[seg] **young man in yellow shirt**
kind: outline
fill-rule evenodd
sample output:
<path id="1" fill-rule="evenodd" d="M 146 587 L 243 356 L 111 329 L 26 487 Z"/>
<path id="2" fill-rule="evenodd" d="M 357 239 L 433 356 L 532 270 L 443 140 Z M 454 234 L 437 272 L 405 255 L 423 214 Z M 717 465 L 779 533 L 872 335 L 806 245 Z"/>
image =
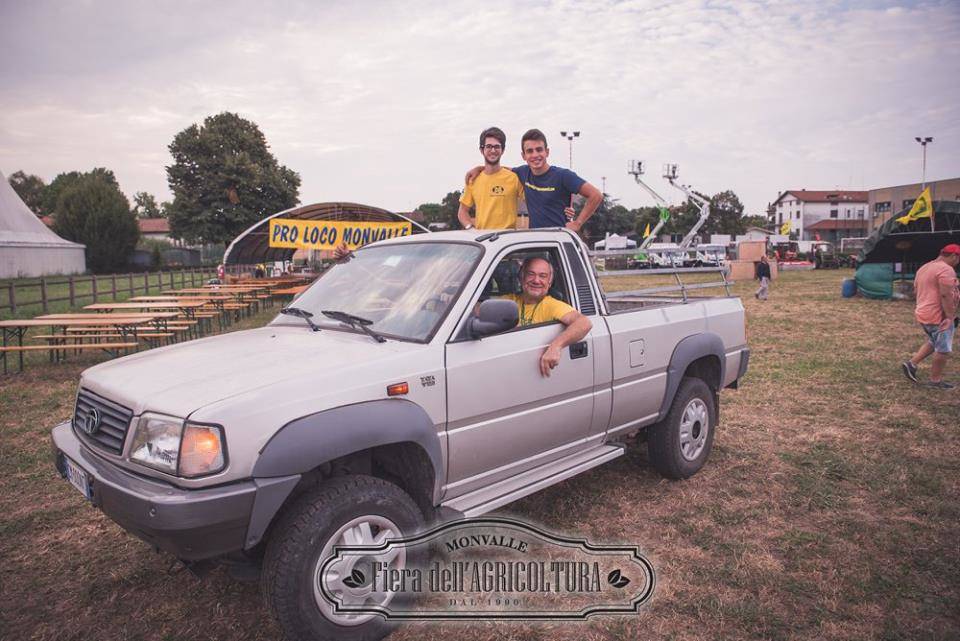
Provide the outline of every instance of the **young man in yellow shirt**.
<path id="1" fill-rule="evenodd" d="M 515 173 L 500 166 L 500 160 L 505 150 L 506 137 L 503 131 L 496 127 L 490 127 L 480 134 L 480 150 L 484 160 L 484 169 L 472 182 L 467 184 L 460 199 L 458 218 L 464 229 L 513 229 L 517 227 L 518 202 L 523 198 L 524 191 L 519 179 Z M 475 207 L 475 217 L 470 217 L 470 210 Z"/>

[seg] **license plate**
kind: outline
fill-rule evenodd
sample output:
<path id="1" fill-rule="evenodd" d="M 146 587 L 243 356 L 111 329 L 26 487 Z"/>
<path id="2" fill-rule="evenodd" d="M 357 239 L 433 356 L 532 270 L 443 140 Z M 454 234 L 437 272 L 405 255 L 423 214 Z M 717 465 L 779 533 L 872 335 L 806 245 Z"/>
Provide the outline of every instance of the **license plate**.
<path id="1" fill-rule="evenodd" d="M 87 500 L 92 500 L 88 473 L 67 457 L 65 455 L 63 458 L 65 464 L 66 478 L 74 487 L 84 495 Z"/>

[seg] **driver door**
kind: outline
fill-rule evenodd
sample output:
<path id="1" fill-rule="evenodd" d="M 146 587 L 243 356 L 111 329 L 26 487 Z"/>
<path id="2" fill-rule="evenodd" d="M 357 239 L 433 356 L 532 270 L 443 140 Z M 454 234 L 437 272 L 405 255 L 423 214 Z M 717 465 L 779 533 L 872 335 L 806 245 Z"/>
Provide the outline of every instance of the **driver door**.
<path id="1" fill-rule="evenodd" d="M 568 347 L 562 351 L 560 364 L 546 378 L 540 374 L 539 359 L 545 348 L 565 328 L 561 322 L 524 327 L 480 339 L 453 339 L 446 347 L 448 418 L 448 482 L 444 496 L 451 498 L 478 489 L 572 453 L 583 446 L 590 432 L 594 403 L 594 366 L 592 337 L 589 333 L 573 351 Z M 564 269 L 557 247 L 534 246 L 524 249 L 550 255 L 555 272 L 554 287 L 558 284 L 557 272 Z M 563 273 L 563 297 L 568 302 L 573 300 L 566 284 L 572 281 Z M 478 291 L 470 308 L 481 298 Z"/>

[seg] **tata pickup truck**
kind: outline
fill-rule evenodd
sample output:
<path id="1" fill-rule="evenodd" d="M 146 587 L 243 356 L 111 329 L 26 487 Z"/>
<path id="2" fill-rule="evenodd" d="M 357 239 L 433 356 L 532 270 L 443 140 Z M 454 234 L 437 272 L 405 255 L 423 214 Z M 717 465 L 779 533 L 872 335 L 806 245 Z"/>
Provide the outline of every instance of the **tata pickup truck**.
<path id="1" fill-rule="evenodd" d="M 336 544 L 375 544 L 412 533 L 433 520 L 478 516 L 623 455 L 628 443 L 646 443 L 650 465 L 670 479 L 690 478 L 707 462 L 718 426 L 720 393 L 743 378 L 749 357 L 741 300 L 728 296 L 674 299 L 603 293 L 584 244 L 569 230 L 556 229 L 491 232 L 466 231 L 425 234 L 374 243 L 333 265 L 267 326 L 146 351 L 94 366 L 81 374 L 73 418 L 52 429 L 56 469 L 83 497 L 132 534 L 188 563 L 206 559 L 246 559 L 257 564 L 267 604 L 289 639 L 372 639 L 388 633 L 387 622 L 375 615 L 340 614 L 317 588 L 320 570 Z M 550 296 L 563 300 L 590 320 L 592 327 L 583 339 L 566 347 L 550 376 L 541 373 L 540 355 L 563 328 L 558 322 L 519 326 L 517 304 L 502 297 L 520 292 L 519 267 L 530 257 L 545 258 L 553 268 Z M 386 603 L 394 595 L 345 582 L 339 594 L 355 603 Z"/>

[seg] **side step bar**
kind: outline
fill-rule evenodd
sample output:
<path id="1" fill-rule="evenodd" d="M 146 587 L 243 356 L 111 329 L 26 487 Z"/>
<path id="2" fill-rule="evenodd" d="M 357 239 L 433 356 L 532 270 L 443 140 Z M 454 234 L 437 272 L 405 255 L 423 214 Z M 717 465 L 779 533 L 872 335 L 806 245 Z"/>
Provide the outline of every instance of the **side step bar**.
<path id="1" fill-rule="evenodd" d="M 466 517 L 478 516 L 519 499 L 625 454 L 625 446 L 617 444 L 609 444 L 594 447 L 586 451 L 562 458 L 492 485 L 455 498 L 443 503 L 442 507 L 454 510 Z"/>

